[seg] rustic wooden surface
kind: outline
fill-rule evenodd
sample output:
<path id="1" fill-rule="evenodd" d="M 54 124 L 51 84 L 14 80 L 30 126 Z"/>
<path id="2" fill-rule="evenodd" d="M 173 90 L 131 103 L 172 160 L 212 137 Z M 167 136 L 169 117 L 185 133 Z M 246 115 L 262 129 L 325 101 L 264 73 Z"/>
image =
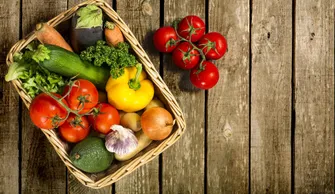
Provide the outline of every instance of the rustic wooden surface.
<path id="1" fill-rule="evenodd" d="M 4 78 L 7 67 L 5 65 L 1 65 L 0 70 L 0 75 L 1 79 L 0 86 L 0 162 L 1 160 L 0 169 L 0 193 L 5 192 L 11 194 L 15 194 L 19 192 L 20 186 L 20 182 L 18 181 L 20 178 L 20 163 L 19 159 L 20 155 L 19 146 L 19 126 L 18 122 L 19 118 L 19 97 L 14 88 L 4 81 Z M 0 25 L 1 29 L 7 29 L 0 31 L 0 43 L 1 47 L 0 60 L 0 64 L 5 64 L 6 53 L 15 42 L 19 40 L 20 32 L 20 26 L 11 24 L 20 22 L 20 11 L 19 0 L 15 0 L 8 2 L 5 0 L 1 0 L 0 3 L 1 7 L 0 18 Z M 2 10 L 3 4 L 6 4 L 6 9 Z"/>
<path id="2" fill-rule="evenodd" d="M 99 190 L 88 189 L 67 172 L 62 162 L 41 132 L 30 121 L 28 112 L 19 99 L 13 88 L 3 80 L 7 67 L 1 65 L 0 104 L 0 193 L 39 193 L 72 194 L 97 193 L 104 194 L 151 193 L 156 194 L 165 193 L 334 193 L 334 110 L 334 70 L 335 2 L 331 0 L 192 0 L 181 1 L 177 0 L 109 0 L 139 40 L 183 109 L 187 122 L 187 130 L 179 141 L 157 158 L 113 185 Z M 154 30 L 164 25 L 169 25 L 175 19 L 191 14 L 198 15 L 206 21 L 208 30 L 221 32 L 228 39 L 228 51 L 224 58 L 215 62 L 220 71 L 220 81 L 216 87 L 208 91 L 201 91 L 194 88 L 188 80 L 188 72 L 177 69 L 172 63 L 170 55 L 161 55 L 153 48 L 152 37 Z M 15 42 L 33 30 L 35 24 L 48 19 L 84 0 L 18 0 L 8 1 L 0 0 L 0 24 L 1 64 L 5 62 L 6 53 Z"/>
<path id="3" fill-rule="evenodd" d="M 265 191 L 268 193 L 291 193 L 291 105 L 292 87 L 291 89 L 292 61 L 292 1 L 288 0 L 274 1 L 270 1 L 254 0 L 252 7 L 251 40 L 251 58 L 252 62 L 251 79 L 251 119 L 250 123 L 251 145 L 251 163 L 250 169 L 251 177 L 250 181 L 251 187 L 251 192 L 257 194 Z"/>
<path id="4" fill-rule="evenodd" d="M 317 2 L 313 0 L 297 0 L 296 5 L 295 19 L 296 25 L 295 48 L 294 69 L 295 67 L 295 110 L 296 114 L 295 131 L 295 188 L 296 193 L 334 193 L 334 51 L 334 1 L 327 1 Z"/>
<path id="5" fill-rule="evenodd" d="M 209 194 L 226 193 L 247 193 L 249 180 L 248 176 L 249 170 L 249 18 L 249 1 L 245 0 L 209 0 L 209 14 L 208 19 L 209 31 L 217 31 L 223 33 L 229 41 L 228 44 L 228 54 L 222 59 L 215 62 L 218 65 L 221 79 L 216 87 L 208 92 L 207 109 L 207 180 L 207 190 Z M 220 15 L 221 19 L 216 19 Z"/>

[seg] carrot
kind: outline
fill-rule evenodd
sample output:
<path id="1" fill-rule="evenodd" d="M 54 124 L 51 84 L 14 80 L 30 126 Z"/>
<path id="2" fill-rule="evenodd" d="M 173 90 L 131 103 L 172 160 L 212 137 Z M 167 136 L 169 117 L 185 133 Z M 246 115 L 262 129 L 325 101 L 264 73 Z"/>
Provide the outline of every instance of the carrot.
<path id="1" fill-rule="evenodd" d="M 51 26 L 46 23 L 40 23 L 36 25 L 36 30 L 35 35 L 36 33 L 37 38 L 41 43 L 46 44 L 55 45 L 63 48 L 69 51 L 73 52 L 72 48 L 70 46 L 61 35 L 58 31 Z"/>
<path id="2" fill-rule="evenodd" d="M 108 45 L 112 46 L 116 46 L 118 43 L 123 42 L 124 42 L 124 38 L 122 33 L 118 26 L 117 27 L 114 23 L 107 21 L 106 20 L 104 32 L 106 41 Z"/>

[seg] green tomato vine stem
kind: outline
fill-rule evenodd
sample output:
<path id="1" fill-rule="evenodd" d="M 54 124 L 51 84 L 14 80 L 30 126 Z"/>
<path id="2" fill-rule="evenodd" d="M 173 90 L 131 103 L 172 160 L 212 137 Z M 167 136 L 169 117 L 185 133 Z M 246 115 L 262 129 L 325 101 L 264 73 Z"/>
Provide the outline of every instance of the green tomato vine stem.
<path id="1" fill-rule="evenodd" d="M 49 96 L 59 103 L 67 112 L 67 116 L 63 119 L 60 119 L 60 121 L 68 120 L 66 119 L 69 117 L 70 113 L 72 113 L 76 115 L 78 117 L 86 116 L 91 115 L 91 113 L 94 109 L 93 107 L 89 112 L 84 114 L 80 114 L 79 112 L 83 109 L 85 102 L 83 102 L 82 107 L 78 110 L 73 110 L 68 107 L 62 100 L 67 97 L 70 93 L 72 89 L 75 84 L 75 81 L 71 81 L 71 79 L 68 84 L 69 85 L 69 89 L 66 93 L 65 95 L 60 98 L 57 97 L 50 92 L 44 89 L 43 87 L 39 86 L 39 88 L 41 91 Z"/>
<path id="2" fill-rule="evenodd" d="M 179 42 L 184 41 L 184 42 L 188 42 L 192 47 L 192 49 L 193 49 L 199 52 L 199 53 L 201 57 L 201 61 L 199 65 L 199 68 L 197 68 L 201 71 L 204 70 L 203 63 L 206 59 L 205 55 L 202 50 L 202 49 L 199 48 L 191 42 L 191 40 L 188 40 L 180 36 L 177 29 L 177 24 L 174 24 L 173 26 L 178 37 L 180 39 Z M 191 35 L 190 38 L 191 39 Z"/>

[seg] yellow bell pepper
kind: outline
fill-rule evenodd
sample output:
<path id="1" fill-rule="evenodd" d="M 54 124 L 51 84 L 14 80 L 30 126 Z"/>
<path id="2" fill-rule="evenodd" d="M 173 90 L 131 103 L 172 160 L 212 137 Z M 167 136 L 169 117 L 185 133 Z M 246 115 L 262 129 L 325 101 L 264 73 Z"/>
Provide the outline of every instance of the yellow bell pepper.
<path id="1" fill-rule="evenodd" d="M 128 112 L 135 112 L 140 110 L 146 107 L 152 99 L 154 95 L 154 88 L 153 84 L 150 80 L 146 79 L 147 77 L 146 73 L 142 70 L 142 66 L 143 65 L 139 64 L 134 67 L 129 67 L 124 69 L 124 74 L 116 79 L 110 77 L 107 83 L 106 88 L 107 93 L 108 97 L 108 102 L 116 108 L 123 111 Z"/>

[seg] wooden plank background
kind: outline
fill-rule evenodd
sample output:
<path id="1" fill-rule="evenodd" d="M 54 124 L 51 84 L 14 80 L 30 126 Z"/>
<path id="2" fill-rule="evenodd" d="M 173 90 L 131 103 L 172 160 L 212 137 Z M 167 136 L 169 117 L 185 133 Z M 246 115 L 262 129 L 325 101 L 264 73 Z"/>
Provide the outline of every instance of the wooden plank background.
<path id="1" fill-rule="evenodd" d="M 20 155 L 19 146 L 19 126 L 18 122 L 19 118 L 19 97 L 14 88 L 4 81 L 4 77 L 7 71 L 6 65 L 1 65 L 0 70 L 0 75 L 1 79 L 0 86 L 0 155 L 0 193 L 5 192 L 11 194 L 15 194 L 19 192 L 20 188 L 20 163 L 19 159 Z M 7 29 L 0 31 L 0 43 L 1 47 L 0 60 L 0 64 L 5 64 L 5 59 L 7 52 L 15 42 L 19 40 L 20 33 L 20 29 L 19 25 L 11 25 L 14 23 L 18 24 L 20 21 L 20 11 L 19 0 L 15 0 L 8 2 L 2 0 L 0 3 L 1 7 L 0 18 L 0 25 L 1 29 Z M 3 4 L 6 4 L 6 9 L 2 10 Z"/>
<path id="2" fill-rule="evenodd" d="M 296 3 L 295 18 L 296 26 L 294 67 L 295 73 L 295 109 L 296 113 L 295 140 L 295 188 L 296 193 L 334 193 L 334 51 L 334 1 L 328 1 L 298 0 Z"/>
<path id="3" fill-rule="evenodd" d="M 212 194 L 223 193 L 248 193 L 249 183 L 249 91 L 249 78 L 250 74 L 249 67 L 249 51 L 250 17 L 249 0 L 210 0 L 209 3 L 208 19 L 209 31 L 217 31 L 223 33 L 226 37 L 228 41 L 228 51 L 225 57 L 215 62 L 219 68 L 220 76 L 220 80 L 217 86 L 208 92 L 207 109 L 207 183 L 207 191 Z"/>
<path id="4" fill-rule="evenodd" d="M 331 0 L 191 0 L 180 1 L 176 0 L 109 0 L 108 2 L 115 8 L 139 40 L 176 98 L 184 112 L 187 122 L 187 130 L 180 140 L 160 156 L 113 185 L 99 190 L 90 189 L 84 186 L 67 172 L 62 162 L 41 132 L 31 123 L 28 113 L 11 85 L 5 82 L 3 78 L 8 67 L 1 65 L 0 106 L 0 193 L 31 193 L 82 194 L 86 193 L 115 194 L 135 193 L 139 194 L 194 193 L 334 193 L 334 115 L 334 80 L 335 2 Z M 173 20 L 190 14 L 197 15 L 206 21 L 208 31 L 219 31 L 228 39 L 228 51 L 224 58 L 214 62 L 220 70 L 220 81 L 216 87 L 208 91 L 196 90 L 188 80 L 188 72 L 179 70 L 172 64 L 171 55 L 161 55 L 153 48 L 152 39 L 154 31 L 161 26 L 170 25 Z M 46 20 L 84 0 L 18 0 L 8 1 L 0 0 L 0 24 L 1 64 L 5 62 L 5 56 L 12 45 L 33 30 L 35 24 Z"/>
<path id="5" fill-rule="evenodd" d="M 189 71 L 180 71 L 174 64 L 173 66 L 171 55 L 164 55 L 163 60 L 163 76 L 164 80 L 172 92 L 175 96 L 183 111 L 191 110 L 185 117 L 188 128 L 194 130 L 186 130 L 181 139 L 162 154 L 162 193 L 167 193 L 171 194 L 180 193 L 204 193 L 204 153 L 205 117 L 204 113 L 205 107 L 205 92 L 196 90 L 189 81 Z M 177 0 L 171 0 L 164 3 L 164 25 L 170 25 L 176 18 L 193 14 L 205 19 L 205 0 L 187 0 L 183 1 Z M 183 7 L 183 11 L 179 11 L 181 7 Z M 182 146 L 183 151 L 179 151 Z"/>
<path id="6" fill-rule="evenodd" d="M 274 1 L 270 1 L 254 0 L 252 7 L 251 42 L 252 67 L 251 74 L 251 132 L 251 171 L 251 192 L 256 194 L 265 192 L 270 193 L 291 193 L 291 102 L 292 90 L 291 86 L 292 76 L 292 1 L 288 0 Z"/>

